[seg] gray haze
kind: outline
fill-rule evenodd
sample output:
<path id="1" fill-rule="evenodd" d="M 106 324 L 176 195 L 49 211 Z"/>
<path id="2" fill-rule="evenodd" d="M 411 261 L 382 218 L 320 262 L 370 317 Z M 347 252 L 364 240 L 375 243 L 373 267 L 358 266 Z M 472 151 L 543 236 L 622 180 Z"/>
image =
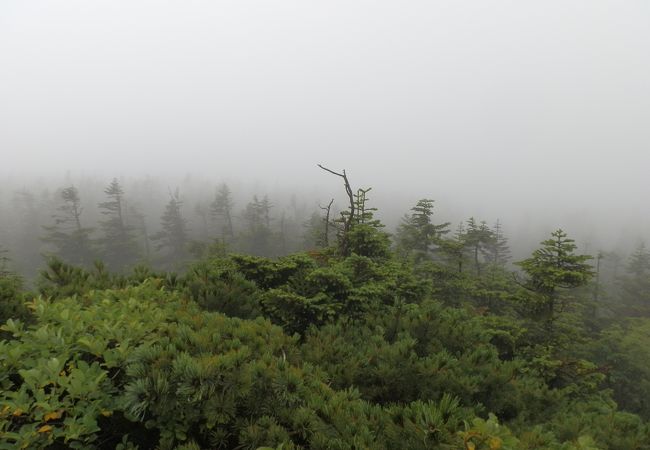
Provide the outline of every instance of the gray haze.
<path id="1" fill-rule="evenodd" d="M 31 186 L 44 175 L 56 186 L 68 174 L 74 181 L 87 177 L 140 176 L 147 174 L 172 181 L 191 173 L 205 180 L 239 182 L 308 195 L 318 191 L 317 202 L 342 193 L 337 180 L 314 167 L 319 162 L 337 169 L 346 168 L 355 186 L 372 186 L 376 203 L 397 218 L 419 197 L 435 197 L 440 213 L 450 221 L 473 215 L 490 221 L 504 217 L 513 233 L 520 227 L 580 229 L 581 240 L 650 238 L 647 198 L 650 156 L 650 3 L 644 0 L 604 1 L 308 1 L 19 1 L 4 0 L 0 7 L 0 174 L 14 186 Z"/>

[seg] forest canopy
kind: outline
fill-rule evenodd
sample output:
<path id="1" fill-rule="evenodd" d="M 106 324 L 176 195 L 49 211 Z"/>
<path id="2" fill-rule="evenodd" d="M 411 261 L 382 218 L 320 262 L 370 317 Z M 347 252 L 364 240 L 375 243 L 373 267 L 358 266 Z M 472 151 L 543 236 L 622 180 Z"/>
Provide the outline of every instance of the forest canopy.
<path id="1" fill-rule="evenodd" d="M 77 187 L 60 189 L 58 205 L 42 236 L 49 249 L 34 280 L 26 280 L 14 271 L 10 253 L 3 252 L 0 276 L 0 433 L 0 448 L 325 449 L 650 449 L 650 385 L 650 310 L 647 301 L 650 278 L 650 253 L 641 245 L 617 274 L 605 269 L 613 256 L 581 254 L 573 237 L 560 228 L 541 240 L 528 257 L 513 261 L 504 224 L 469 218 L 455 228 L 437 216 L 435 200 L 423 198 L 410 208 L 392 235 L 376 216 L 369 188 L 354 189 L 345 173 L 325 169 L 342 180 L 349 203 L 337 212 L 326 201 L 300 226 L 284 215 L 276 217 L 269 196 L 256 196 L 236 215 L 230 187 L 221 185 L 210 202 L 194 209 L 205 221 L 205 239 L 191 238 L 181 193 L 170 190 L 157 232 L 149 233 L 117 178 L 106 186 L 97 226 L 87 226 Z"/>

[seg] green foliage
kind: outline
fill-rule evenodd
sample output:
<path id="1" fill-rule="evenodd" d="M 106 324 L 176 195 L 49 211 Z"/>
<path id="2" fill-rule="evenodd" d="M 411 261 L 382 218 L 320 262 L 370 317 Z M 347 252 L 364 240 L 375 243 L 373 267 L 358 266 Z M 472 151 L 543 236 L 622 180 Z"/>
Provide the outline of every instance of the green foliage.
<path id="1" fill-rule="evenodd" d="M 259 299 L 260 293 L 254 282 L 247 280 L 244 275 L 234 269 L 234 265 L 224 259 L 210 259 L 191 266 L 183 280 L 187 294 L 205 310 L 221 312 L 231 317 L 254 318 L 260 315 L 260 303 Z"/>
<path id="2" fill-rule="evenodd" d="M 449 232 L 449 223 L 435 224 L 432 221 L 434 201 L 429 199 L 420 199 L 412 209 L 413 213 L 404 217 L 403 222 L 398 229 L 396 239 L 398 250 L 404 254 L 409 255 L 413 255 L 417 260 L 427 258 L 435 245 L 439 244 L 443 236 Z"/>
<path id="3" fill-rule="evenodd" d="M 620 301 L 615 304 L 613 308 L 617 314 L 636 317 L 650 317 L 650 253 L 646 248 L 644 243 L 641 243 L 630 257 L 626 269 L 626 273 L 617 279 L 620 290 Z"/>
<path id="4" fill-rule="evenodd" d="M 566 233 L 560 229 L 551 234 L 552 238 L 542 242 L 542 247 L 534 251 L 530 258 L 517 263 L 528 276 L 527 285 L 531 290 L 541 295 L 541 308 L 548 318 L 553 319 L 558 298 L 559 290 L 573 288 L 584 285 L 589 281 L 593 274 L 591 266 L 585 262 L 592 258 L 587 255 L 578 255 L 574 254 L 576 247 L 573 239 L 568 239 Z"/>
<path id="5" fill-rule="evenodd" d="M 99 242 L 102 252 L 103 259 L 108 267 L 115 271 L 128 269 L 135 263 L 139 256 L 135 234 L 133 229 L 126 224 L 125 217 L 124 192 L 117 179 L 113 179 L 104 191 L 108 198 L 107 201 L 100 203 L 99 207 L 102 213 L 106 218 L 100 224 L 103 235 Z"/>
<path id="6" fill-rule="evenodd" d="M 22 281 L 18 276 L 7 274 L 5 275 L 0 275 L 0 324 L 10 319 L 27 320 L 30 314 L 25 305 L 25 299 L 22 290 Z"/>
<path id="7" fill-rule="evenodd" d="M 650 420 L 650 399 L 646 394 L 650 389 L 650 328 L 650 320 L 643 318 L 635 318 L 621 324 L 613 325 L 604 330 L 600 338 L 592 343 L 589 348 L 591 356 L 602 367 L 606 377 L 606 385 L 614 391 L 614 398 L 623 409 L 639 414 L 647 420 Z"/>
<path id="8" fill-rule="evenodd" d="M 414 248 L 397 258 L 359 190 L 355 210 L 359 212 L 346 237 L 349 255 L 333 248 L 274 259 L 258 256 L 226 254 L 222 243 L 184 273 L 155 273 L 143 265 L 123 274 L 112 273 L 99 261 L 89 270 L 51 258 L 37 285 L 39 297 L 23 291 L 18 278 L 0 277 L 0 313 L 4 322 L 0 344 L 0 448 L 319 449 L 590 449 L 647 449 L 650 441 L 647 404 L 650 328 L 644 319 L 613 323 L 587 318 L 591 291 L 583 287 L 591 275 L 586 256 L 574 255 L 575 245 L 560 231 L 521 265 L 529 277 L 523 289 L 504 268 L 503 246 L 495 263 L 491 250 L 493 232 L 472 220 L 455 239 L 442 239 L 443 229 L 437 229 L 426 247 Z M 542 309 L 559 300 L 568 300 L 553 315 L 553 327 L 530 313 L 535 300 Z M 430 202 L 413 214 L 426 228 L 430 223 Z M 600 323 L 612 323 L 605 331 L 598 328 Z"/>
<path id="9" fill-rule="evenodd" d="M 352 254 L 374 258 L 387 258 L 390 254 L 390 241 L 388 235 L 378 229 L 374 226 L 364 223 L 353 225 L 347 236 L 348 240 L 349 249 Z"/>
<path id="10" fill-rule="evenodd" d="M 182 207 L 183 203 L 180 197 L 178 190 L 170 194 L 170 198 L 161 217 L 161 225 L 162 229 L 150 237 L 156 244 L 156 250 L 165 252 L 165 259 L 167 262 L 167 266 L 173 266 L 178 267 L 183 261 L 186 256 L 188 239 L 186 221 L 182 215 Z"/>

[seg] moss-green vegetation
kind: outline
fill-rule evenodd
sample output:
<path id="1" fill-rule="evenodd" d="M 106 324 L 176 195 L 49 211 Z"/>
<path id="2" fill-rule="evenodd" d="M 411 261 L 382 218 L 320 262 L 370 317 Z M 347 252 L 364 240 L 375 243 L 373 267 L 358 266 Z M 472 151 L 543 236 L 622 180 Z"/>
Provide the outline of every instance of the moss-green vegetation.
<path id="1" fill-rule="evenodd" d="M 0 317 L 4 323 L 0 345 L 0 449 L 28 448 L 293 449 L 641 449 L 650 448 L 649 410 L 650 322 L 642 317 L 632 320 L 595 313 L 590 282 L 593 269 L 561 230 L 522 264 L 522 279 L 514 279 L 503 265 L 504 241 L 496 242 L 488 227 L 471 222 L 466 233 L 446 238 L 443 227 L 430 223 L 430 201 L 405 221 L 392 251 L 389 238 L 377 223 L 358 221 L 348 232 L 344 254 L 337 246 L 275 259 L 219 252 L 192 265 L 185 273 L 157 272 L 138 266 L 129 273 L 111 273 L 99 262 L 91 269 L 76 268 L 52 258 L 33 292 L 26 291 L 17 277 L 5 272 L 0 279 Z"/>

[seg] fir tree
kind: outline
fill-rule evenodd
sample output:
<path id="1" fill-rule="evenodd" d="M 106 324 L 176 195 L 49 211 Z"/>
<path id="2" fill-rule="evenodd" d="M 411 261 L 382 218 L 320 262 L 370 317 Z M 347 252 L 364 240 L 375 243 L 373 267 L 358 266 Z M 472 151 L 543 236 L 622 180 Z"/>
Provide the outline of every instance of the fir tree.
<path id="1" fill-rule="evenodd" d="M 161 230 L 154 234 L 151 239 L 156 242 L 156 251 L 166 251 L 166 256 L 169 261 L 174 261 L 178 262 L 185 258 L 186 254 L 187 235 L 186 222 L 182 215 L 181 209 L 183 203 L 180 198 L 178 189 L 173 193 L 170 192 L 170 199 L 161 218 Z"/>
<path id="2" fill-rule="evenodd" d="M 105 261 L 108 267 L 113 270 L 121 270 L 135 263 L 138 258 L 139 254 L 133 229 L 126 224 L 125 215 L 125 209 L 124 192 L 117 179 L 114 178 L 104 191 L 109 200 L 99 203 L 99 209 L 106 219 L 100 222 L 100 227 L 103 232 L 103 236 L 99 241 Z"/>
<path id="3" fill-rule="evenodd" d="M 242 216 L 246 224 L 246 230 L 243 237 L 243 242 L 245 242 L 245 250 L 252 254 L 263 256 L 270 256 L 272 253 L 272 233 L 270 227 L 270 208 L 272 207 L 267 196 L 261 200 L 255 195 L 252 201 L 247 204 Z"/>
<path id="4" fill-rule="evenodd" d="M 550 322 L 554 319 L 557 304 L 560 298 L 559 294 L 563 290 L 570 289 L 587 284 L 593 275 L 592 266 L 586 263 L 592 257 L 588 255 L 578 255 L 574 253 L 577 247 L 574 240 L 569 238 L 563 230 L 559 229 L 551 234 L 552 238 L 541 242 L 542 247 L 534 251 L 531 257 L 517 263 L 529 277 L 524 286 L 542 296 L 542 308 Z"/>
<path id="5" fill-rule="evenodd" d="M 234 232 L 232 216 L 232 209 L 234 205 L 231 196 L 231 192 L 227 185 L 224 183 L 217 190 L 214 201 L 211 203 L 210 208 L 213 219 L 217 222 L 222 241 L 230 240 L 231 242 L 234 238 Z"/>
<path id="6" fill-rule="evenodd" d="M 491 229 L 492 239 L 487 243 L 486 256 L 490 264 L 494 265 L 496 267 L 504 267 L 510 258 L 510 250 L 508 245 L 508 241 L 504 234 L 501 222 L 497 220 L 492 230 Z"/>
<path id="7" fill-rule="evenodd" d="M 467 222 L 467 227 L 465 232 L 463 233 L 462 238 L 464 245 L 469 251 L 474 264 L 475 270 L 477 275 L 481 275 L 481 269 L 483 265 L 483 261 L 481 261 L 481 257 L 484 257 L 488 252 L 488 247 L 494 239 L 493 233 L 492 232 L 483 220 L 479 225 L 472 216 Z"/>
<path id="8" fill-rule="evenodd" d="M 621 315 L 628 316 L 650 316 L 650 253 L 647 249 L 644 242 L 641 242 L 629 258 L 626 267 L 626 273 L 618 278 L 618 283 L 621 289 L 620 298 L 620 304 L 614 306 Z"/>
<path id="9" fill-rule="evenodd" d="M 411 210 L 411 214 L 404 217 L 402 223 L 398 228 L 396 238 L 398 246 L 404 254 L 412 254 L 418 259 L 429 257 L 435 245 L 440 246 L 443 236 L 449 232 L 449 222 L 438 224 L 434 224 L 432 220 L 434 200 L 428 199 L 421 199 L 417 203 Z"/>
<path id="10" fill-rule="evenodd" d="M 81 216 L 83 211 L 77 189 L 73 186 L 62 189 L 60 194 L 63 202 L 58 208 L 59 213 L 54 215 L 55 224 L 50 226 L 45 226 L 46 235 L 42 240 L 56 248 L 53 253 L 67 263 L 85 266 L 89 266 L 93 260 L 95 255 L 91 245 L 90 233 L 94 230 L 82 226 Z"/>

